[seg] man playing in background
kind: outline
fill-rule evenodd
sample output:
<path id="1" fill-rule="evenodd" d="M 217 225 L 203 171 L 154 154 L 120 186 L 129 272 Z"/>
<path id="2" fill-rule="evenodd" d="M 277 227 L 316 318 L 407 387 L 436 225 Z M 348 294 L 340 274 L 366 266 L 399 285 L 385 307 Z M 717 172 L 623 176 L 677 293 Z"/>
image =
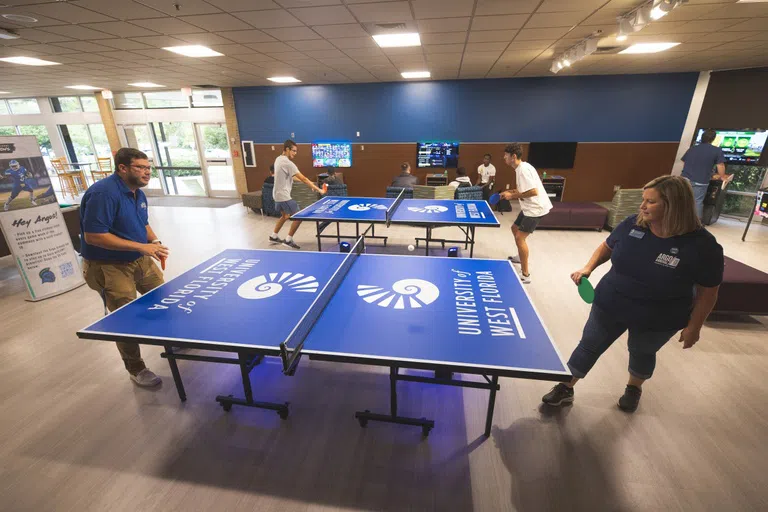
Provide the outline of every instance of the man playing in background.
<path id="1" fill-rule="evenodd" d="M 33 206 L 37 205 L 34 195 L 34 182 L 31 173 L 28 172 L 25 167 L 21 166 L 17 160 L 11 160 L 9 163 L 9 169 L 5 170 L 3 175 L 13 179 L 13 187 L 10 195 L 4 205 L 4 211 L 8 211 L 10 207 L 10 203 L 15 199 L 22 190 L 30 192 L 30 201 Z"/>
<path id="2" fill-rule="evenodd" d="M 275 181 L 273 191 L 273 197 L 277 211 L 282 214 L 275 226 L 274 231 L 269 237 L 270 242 L 281 243 L 295 249 L 300 249 L 300 246 L 293 241 L 293 236 L 302 222 L 297 220 L 293 221 L 290 227 L 288 235 L 285 240 L 281 240 L 278 235 L 281 228 L 291 216 L 299 211 L 298 203 L 290 197 L 294 179 L 303 182 L 315 191 L 322 194 L 321 190 L 300 172 L 298 168 L 293 162 L 298 150 L 296 143 L 291 140 L 285 140 L 283 152 L 274 162 Z"/>
<path id="3" fill-rule="evenodd" d="M 552 204 L 546 192 L 535 168 L 527 162 L 522 161 L 523 150 L 521 145 L 516 142 L 505 147 L 504 162 L 514 169 L 516 174 L 516 190 L 502 192 L 500 196 L 507 200 L 518 199 L 521 207 L 521 211 L 514 223 L 512 229 L 518 251 L 518 256 L 509 258 L 512 262 L 521 264 L 521 281 L 526 284 L 531 282 L 529 267 L 529 250 L 526 239 L 536 228 L 542 217 L 548 214 L 552 208 Z"/>
<path id="4" fill-rule="evenodd" d="M 391 187 L 410 188 L 418 184 L 418 178 L 411 175 L 411 168 L 409 162 L 403 162 L 401 165 L 401 174 L 394 179 L 391 184 Z"/>
<path id="5" fill-rule="evenodd" d="M 717 167 L 717 172 L 723 180 L 727 180 L 731 177 L 725 174 L 724 156 L 722 150 L 712 144 L 716 137 L 716 132 L 712 129 L 706 129 L 702 135 L 700 143 L 688 149 L 681 159 L 684 163 L 682 177 L 688 179 L 693 189 L 697 213 L 700 220 L 703 214 L 703 204 L 712 174 L 713 168 Z"/>
<path id="6" fill-rule="evenodd" d="M 169 255 L 168 249 L 160 241 L 148 223 L 148 206 L 146 196 L 140 189 L 148 185 L 151 177 L 151 169 L 146 153 L 130 148 L 121 148 L 114 156 L 116 170 L 113 175 L 90 186 L 83 196 L 80 208 L 80 224 L 82 236 L 81 251 L 83 259 L 83 276 L 89 287 L 99 293 L 107 308 L 112 311 L 134 300 L 137 292 L 144 294 L 165 282 L 161 272 L 153 260 L 162 261 Z M 150 387 L 160 384 L 161 378 L 147 368 L 141 356 L 139 345 L 135 343 L 117 342 L 117 346 L 131 379 L 139 386 Z"/>
<path id="7" fill-rule="evenodd" d="M 483 163 L 479 166 L 477 170 L 478 174 L 478 180 L 477 185 L 479 186 L 486 187 L 491 182 L 495 180 L 496 170 L 495 166 L 491 162 L 491 155 L 486 153 L 483 158 Z"/>

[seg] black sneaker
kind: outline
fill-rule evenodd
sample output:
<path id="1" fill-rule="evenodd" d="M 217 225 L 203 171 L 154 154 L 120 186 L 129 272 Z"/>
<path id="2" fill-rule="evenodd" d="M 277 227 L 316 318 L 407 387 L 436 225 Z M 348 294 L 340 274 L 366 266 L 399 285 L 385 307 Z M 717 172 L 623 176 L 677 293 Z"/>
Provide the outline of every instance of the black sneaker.
<path id="1" fill-rule="evenodd" d="M 550 392 L 542 397 L 542 402 L 551 406 L 560 406 L 566 404 L 573 403 L 574 399 L 574 391 L 572 387 L 570 387 L 563 383 L 559 383 L 551 389 Z"/>
<path id="2" fill-rule="evenodd" d="M 284 243 L 284 240 L 276 236 L 270 235 L 269 237 L 269 241 L 272 243 L 276 243 L 280 244 Z"/>
<path id="3" fill-rule="evenodd" d="M 300 249 L 300 246 L 293 241 L 294 240 L 288 241 L 289 240 L 285 240 L 281 242 L 285 245 L 294 249 Z"/>
<path id="4" fill-rule="evenodd" d="M 626 412 L 634 412 L 638 407 L 642 392 L 640 388 L 631 385 L 627 385 L 623 396 L 619 400 L 617 405 L 622 410 Z"/>

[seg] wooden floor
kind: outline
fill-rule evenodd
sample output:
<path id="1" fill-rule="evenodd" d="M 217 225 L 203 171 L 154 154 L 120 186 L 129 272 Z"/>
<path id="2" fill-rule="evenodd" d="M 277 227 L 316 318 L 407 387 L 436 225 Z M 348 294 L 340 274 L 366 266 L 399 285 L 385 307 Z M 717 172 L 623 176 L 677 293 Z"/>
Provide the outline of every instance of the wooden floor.
<path id="1" fill-rule="evenodd" d="M 103 315 L 99 296 L 85 287 L 40 303 L 25 303 L 22 283 L 9 257 L 0 260 L 0 411 L 0 509 L 12 511 L 106 511 L 195 510 L 312 511 L 329 510 L 552 511 L 703 511 L 768 510 L 768 317 L 709 321 L 696 348 L 684 352 L 674 341 L 662 349 L 655 378 L 647 383 L 639 411 L 629 416 L 614 405 L 626 382 L 626 338 L 616 343 L 577 388 L 575 405 L 555 412 L 540 408 L 540 397 L 552 386 L 544 382 L 502 379 L 491 439 L 482 437 L 487 391 L 399 383 L 402 413 L 435 418 L 436 426 L 428 440 L 422 442 L 420 429 L 377 423 L 361 430 L 353 416 L 355 409 L 388 409 L 388 379 L 385 369 L 304 361 L 297 378 L 283 378 L 275 361 L 259 365 L 252 374 L 257 399 L 291 401 L 292 416 L 285 422 L 269 411 L 237 408 L 226 414 L 213 400 L 218 393 L 242 393 L 237 367 L 180 361 L 189 399 L 181 405 L 159 348 L 144 348 L 145 359 L 165 380 L 157 391 L 139 390 L 129 381 L 113 344 L 76 339 L 75 331 Z M 539 231 L 530 238 L 533 282 L 528 289 L 565 358 L 577 343 L 588 312 L 569 280 L 569 272 L 581 267 L 607 233 L 579 231 Z M 265 248 L 274 221 L 236 206 L 220 209 L 164 207 L 151 210 L 151 225 L 173 252 L 166 275 L 170 278 L 226 247 Z M 711 228 L 729 256 L 768 272 L 768 228 L 754 225 L 746 243 L 739 241 L 744 224 L 724 218 Z M 505 214 L 502 229 L 478 229 L 476 256 L 502 258 L 511 253 L 510 214 Z M 419 230 L 412 228 L 389 228 L 394 252 L 402 252 Z M 314 250 L 313 226 L 304 225 L 296 238 L 305 250 Z"/>

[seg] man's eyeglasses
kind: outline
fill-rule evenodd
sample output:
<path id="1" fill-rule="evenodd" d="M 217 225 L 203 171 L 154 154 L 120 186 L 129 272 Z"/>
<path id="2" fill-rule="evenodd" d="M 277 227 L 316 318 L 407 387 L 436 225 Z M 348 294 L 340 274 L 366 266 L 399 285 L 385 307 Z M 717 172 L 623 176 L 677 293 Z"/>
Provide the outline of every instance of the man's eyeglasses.
<path id="1" fill-rule="evenodd" d="M 141 171 L 146 171 L 151 170 L 151 166 L 147 166 L 131 165 L 131 167 L 137 169 Z"/>

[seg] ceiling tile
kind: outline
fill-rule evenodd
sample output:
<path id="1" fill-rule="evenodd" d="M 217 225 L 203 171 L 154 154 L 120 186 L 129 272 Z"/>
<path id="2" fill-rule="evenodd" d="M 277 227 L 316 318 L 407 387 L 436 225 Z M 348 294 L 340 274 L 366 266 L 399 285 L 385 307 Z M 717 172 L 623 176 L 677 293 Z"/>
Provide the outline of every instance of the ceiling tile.
<path id="1" fill-rule="evenodd" d="M 356 23 L 355 19 L 347 8 L 343 6 L 331 6 L 327 7 L 313 7 L 294 9 L 290 9 L 290 13 L 307 25 L 331 25 L 347 23 Z"/>
<path id="2" fill-rule="evenodd" d="M 199 32 L 201 33 L 177 35 L 176 38 L 186 43 L 191 44 L 210 46 L 217 45 L 223 45 L 232 44 L 232 41 L 222 36 L 229 32 L 221 32 L 222 35 L 209 32 Z"/>
<path id="3" fill-rule="evenodd" d="M 468 42 L 472 43 L 485 42 L 510 41 L 514 38 L 518 31 L 516 30 L 492 30 L 488 31 L 470 31 Z"/>
<path id="4" fill-rule="evenodd" d="M 103 51 L 104 47 L 101 45 L 96 43 L 84 41 L 72 41 L 70 42 L 66 42 L 56 43 L 56 46 L 69 49 L 69 50 L 81 52 L 94 52 Z"/>
<path id="5" fill-rule="evenodd" d="M 589 13 L 579 12 L 542 13 L 536 12 L 525 25 L 526 28 L 537 28 L 560 27 L 571 27 L 576 25 L 584 19 L 587 18 Z"/>
<path id="6" fill-rule="evenodd" d="M 627 12 L 627 9 L 608 9 L 604 8 L 588 17 L 583 23 L 589 25 L 597 25 L 610 23 L 611 24 L 617 24 L 617 17 Z"/>
<path id="7" fill-rule="evenodd" d="M 128 39 L 105 39 L 101 40 L 96 40 L 92 41 L 92 42 L 108 47 L 116 49 L 125 50 L 131 50 L 146 49 L 151 48 L 149 45 Z"/>
<path id="8" fill-rule="evenodd" d="M 156 18 L 140 20 L 134 20 L 133 23 L 157 32 L 163 34 L 170 35 L 200 32 L 200 28 L 185 22 L 180 19 L 169 17 L 164 18 Z"/>
<path id="9" fill-rule="evenodd" d="M 149 18 L 166 16 L 166 14 L 160 11 L 140 4 L 132 0 L 107 1 L 103 0 L 77 0 L 77 5 L 84 8 L 89 9 L 113 18 L 123 20 L 128 20 Z"/>
<path id="10" fill-rule="evenodd" d="M 110 21 L 114 21 L 114 18 L 68 3 L 57 2 L 35 5 L 31 5 L 27 8 L 32 12 L 70 23 L 80 23 Z"/>
<path id="11" fill-rule="evenodd" d="M 363 37 L 370 37 L 370 34 L 364 30 L 362 26 L 356 23 L 354 24 L 345 24 L 321 26 L 314 27 L 315 31 L 325 38 Z"/>
<path id="12" fill-rule="evenodd" d="M 424 48 L 425 54 L 426 52 L 428 59 L 430 55 L 449 54 L 460 53 L 464 51 L 464 44 L 439 44 L 437 45 L 426 45 Z"/>
<path id="13" fill-rule="evenodd" d="M 358 37 L 356 38 L 336 38 L 328 40 L 336 47 L 342 49 L 372 48 L 379 48 L 375 41 L 370 37 Z"/>
<path id="14" fill-rule="evenodd" d="M 163 36 L 160 35 L 156 36 L 139 37 L 134 39 L 136 41 L 157 48 L 161 48 L 173 46 L 177 46 L 184 45 L 189 42 L 180 39 L 169 36 Z"/>
<path id="15" fill-rule="evenodd" d="M 279 40 L 286 41 L 293 41 L 304 40 L 321 39 L 321 36 L 308 27 L 285 27 L 287 28 L 268 29 L 264 29 L 264 32 Z"/>
<path id="16" fill-rule="evenodd" d="M 385 54 L 377 47 L 373 48 L 348 48 L 343 50 L 345 54 L 353 58 L 372 57 L 385 57 Z"/>
<path id="17" fill-rule="evenodd" d="M 515 40 L 532 40 L 557 39 L 563 36 L 568 30 L 568 29 L 564 27 L 558 28 L 548 28 L 528 29 L 524 29 L 520 31 Z"/>
<path id="18" fill-rule="evenodd" d="M 286 11 L 282 10 L 265 10 L 263 11 L 255 11 L 239 12 L 234 15 L 256 28 L 270 28 L 291 27 L 302 26 L 303 23 Z"/>
<path id="19" fill-rule="evenodd" d="M 731 19 L 729 20 L 700 20 L 688 21 L 676 29 L 676 32 L 681 33 L 689 33 L 704 32 L 708 33 L 714 31 L 727 28 L 743 21 L 742 19 Z"/>
<path id="20" fill-rule="evenodd" d="M 247 43 L 266 42 L 275 41 L 274 38 L 260 30 L 252 29 L 253 30 L 233 31 L 222 32 L 221 36 L 239 43 Z"/>
<path id="21" fill-rule="evenodd" d="M 475 16 L 472 23 L 471 30 L 475 31 L 480 30 L 505 30 L 521 28 L 527 19 L 528 15 L 523 14 L 521 15 L 486 16 Z"/>
<path id="22" fill-rule="evenodd" d="M 604 0 L 544 0 L 537 10 L 538 13 L 543 13 L 562 12 L 579 10 L 586 11 L 593 11 L 602 7 L 607 2 Z"/>
<path id="23" fill-rule="evenodd" d="M 326 40 L 322 39 L 317 39 L 315 40 L 310 40 L 292 41 L 288 44 L 297 50 L 301 51 L 320 50 L 328 50 L 335 49 L 334 45 L 330 42 Z"/>
<path id="24" fill-rule="evenodd" d="M 62 26 L 48 27 L 45 28 L 46 31 L 75 39 L 84 40 L 88 40 L 108 38 L 111 34 L 100 31 L 89 29 L 83 26 L 75 25 L 60 25 Z"/>
<path id="25" fill-rule="evenodd" d="M 181 16 L 207 14 L 212 14 L 221 12 L 218 8 L 212 5 L 215 1 L 193 0 L 182 0 L 177 2 L 165 0 L 140 0 L 142 4 L 170 15 L 175 16 Z M 181 8 L 177 9 L 173 5 L 178 3 Z"/>
<path id="26" fill-rule="evenodd" d="M 2 14 L 15 14 L 32 17 L 38 20 L 34 23 L 14 22 L 4 19 L 3 20 L 3 26 L 10 28 L 18 27 L 21 28 L 38 28 L 65 24 L 66 22 L 38 14 L 22 8 L 2 8 Z"/>
<path id="27" fill-rule="evenodd" d="M 385 23 L 409 21 L 413 19 L 408 1 L 397 1 L 395 2 L 379 2 L 367 4 L 361 4 L 349 5 L 348 7 L 359 21 L 365 23 Z"/>
<path id="28" fill-rule="evenodd" d="M 282 42 L 267 42 L 263 43 L 254 43 L 246 44 L 245 46 L 262 53 L 284 52 L 293 51 L 294 49 L 290 46 Z"/>
<path id="29" fill-rule="evenodd" d="M 467 17 L 462 17 L 460 18 L 426 19 L 418 21 L 419 34 L 468 31 L 471 18 Z"/>
<path id="30" fill-rule="evenodd" d="M 492 15 L 518 14 L 531 13 L 535 11 L 541 0 L 517 0 L 513 1 L 507 0 L 478 0 L 475 12 L 475 16 Z"/>
<path id="31" fill-rule="evenodd" d="M 417 19 L 435 18 L 438 15 L 445 18 L 450 17 L 471 16 L 474 5 L 474 0 L 411 0 L 415 14 Z"/>
<path id="32" fill-rule="evenodd" d="M 205 30 L 212 32 L 216 32 L 232 30 L 246 30 L 252 28 L 250 25 L 230 14 L 220 13 L 222 14 L 214 14 L 178 17 L 180 20 Z"/>
<path id="33" fill-rule="evenodd" d="M 22 46 L 25 53 L 30 53 L 50 55 L 56 55 L 63 54 L 72 53 L 71 49 L 64 48 L 50 44 L 34 44 Z"/>
<path id="34" fill-rule="evenodd" d="M 106 22 L 104 23 L 97 23 L 84 25 L 88 28 L 106 33 L 106 34 L 118 37 L 138 37 L 156 35 L 157 33 L 151 30 L 147 29 L 125 22 Z"/>
<path id="35" fill-rule="evenodd" d="M 723 28 L 723 30 L 730 31 L 768 31 L 768 17 L 756 18 L 743 21 L 733 25 L 729 25 L 727 28 Z M 766 17 L 768 14 L 768 7 L 766 7 Z"/>
<path id="36" fill-rule="evenodd" d="M 32 29 L 19 29 L 15 31 L 22 39 L 34 42 L 45 43 L 64 41 L 69 41 L 73 39 L 65 35 L 62 35 L 57 32 L 52 32 L 48 29 L 56 27 L 46 27 L 46 30 Z"/>
<path id="37" fill-rule="evenodd" d="M 473 52 L 496 51 L 502 51 L 506 49 L 508 42 L 481 42 L 479 43 L 467 43 L 466 48 L 466 52 Z"/>
<path id="38" fill-rule="evenodd" d="M 325 59 L 336 58 L 343 59 L 347 58 L 347 55 L 337 49 L 330 49 L 332 50 L 309 51 L 305 52 L 306 55 L 312 58 L 317 59 Z"/>
<path id="39" fill-rule="evenodd" d="M 467 32 L 448 32 L 444 33 L 440 33 L 424 34 L 422 37 L 422 44 L 456 44 L 460 43 L 463 44 L 467 39 Z"/>

